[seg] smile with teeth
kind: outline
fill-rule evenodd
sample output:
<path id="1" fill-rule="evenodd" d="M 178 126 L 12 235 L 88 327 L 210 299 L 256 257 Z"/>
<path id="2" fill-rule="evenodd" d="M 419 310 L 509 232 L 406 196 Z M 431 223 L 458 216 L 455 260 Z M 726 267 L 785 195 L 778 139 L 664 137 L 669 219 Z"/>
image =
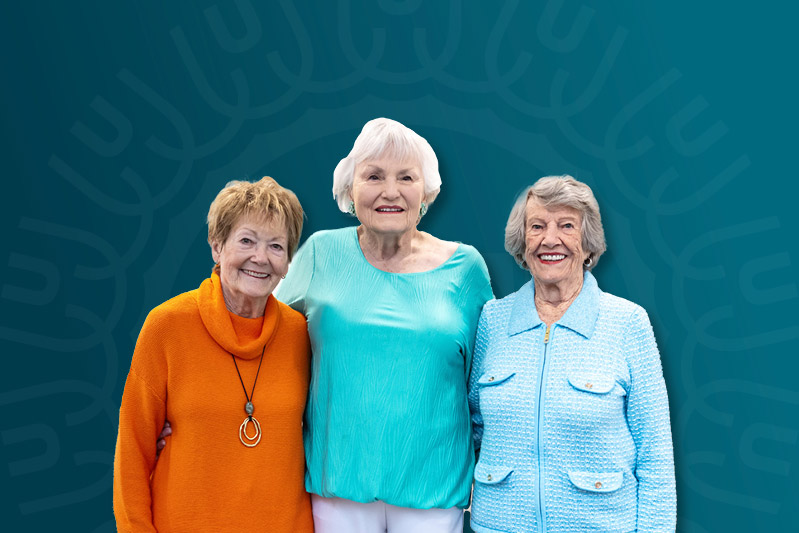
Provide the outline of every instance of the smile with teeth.
<path id="1" fill-rule="evenodd" d="M 398 213 L 404 211 L 404 209 L 397 207 L 380 207 L 376 209 L 376 211 L 386 213 Z"/>
<path id="2" fill-rule="evenodd" d="M 540 254 L 539 257 L 542 261 L 547 262 L 555 262 L 563 260 L 566 257 L 565 254 Z"/>
<path id="3" fill-rule="evenodd" d="M 270 274 L 267 274 L 253 271 L 244 269 L 241 271 L 250 276 L 261 279 L 264 279 L 270 276 Z"/>

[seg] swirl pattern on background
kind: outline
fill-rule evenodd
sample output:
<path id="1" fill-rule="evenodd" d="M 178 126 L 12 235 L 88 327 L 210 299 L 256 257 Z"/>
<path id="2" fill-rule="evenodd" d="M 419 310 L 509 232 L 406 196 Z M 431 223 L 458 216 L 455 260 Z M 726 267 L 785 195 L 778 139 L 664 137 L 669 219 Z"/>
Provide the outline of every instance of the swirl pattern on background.
<path id="1" fill-rule="evenodd" d="M 797 500 L 798 394 L 793 376 L 799 365 L 784 356 L 799 340 L 793 205 L 787 206 L 794 187 L 769 164 L 779 142 L 748 129 L 755 119 L 739 104 L 753 87 L 705 73 L 708 59 L 722 66 L 725 55 L 710 56 L 690 37 L 707 34 L 699 24 L 719 16 L 692 5 L 650 6 L 628 1 L 599 5 L 561 0 L 530 4 L 513 0 L 476 7 L 460 0 L 424 3 L 417 0 L 339 1 L 313 6 L 283 0 L 266 6 L 247 0 L 115 6 L 94 2 L 88 11 L 51 2 L 47 17 L 22 4 L 3 22 L 9 69 L 20 82 L 3 87 L 5 142 L 11 185 L 3 214 L 9 236 L 0 259 L 3 322 L 0 330 L 6 369 L 0 394 L 0 477 L 9 491 L 2 505 L 10 530 L 53 528 L 70 522 L 77 531 L 112 532 L 111 477 L 118 408 L 133 345 L 147 311 L 165 299 L 196 286 L 212 267 L 203 224 L 209 203 L 227 180 L 270 175 L 297 192 L 308 214 L 306 233 L 352 223 L 336 209 L 330 193 L 332 170 L 366 120 L 383 115 L 402 121 L 430 140 L 442 163 L 443 191 L 421 226 L 437 236 L 475 245 L 487 259 L 497 297 L 513 291 L 529 278 L 502 249 L 502 230 L 515 193 L 542 175 L 568 173 L 592 185 L 603 211 L 610 251 L 596 274 L 604 290 L 633 300 L 649 310 L 660 345 L 673 416 L 681 532 L 727 529 L 799 530 L 791 504 Z M 719 22 L 707 31 L 732 52 L 740 49 Z M 757 105 L 789 114 L 796 109 L 755 92 Z M 721 16 L 756 27 L 763 17 L 731 11 Z M 765 43 L 756 53 L 769 65 Z M 753 71 L 758 60 L 739 57 Z"/>

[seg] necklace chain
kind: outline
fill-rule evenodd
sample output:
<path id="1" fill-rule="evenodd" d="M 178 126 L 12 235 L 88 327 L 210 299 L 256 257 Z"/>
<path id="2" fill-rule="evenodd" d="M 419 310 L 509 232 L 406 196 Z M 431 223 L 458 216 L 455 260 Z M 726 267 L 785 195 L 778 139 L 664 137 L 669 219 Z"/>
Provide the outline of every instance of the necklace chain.
<path id="1" fill-rule="evenodd" d="M 251 392 L 248 396 L 247 392 L 246 387 L 244 383 L 240 372 L 237 365 L 235 355 L 231 354 L 235 367 L 247 400 L 248 404 L 252 404 L 252 399 L 254 396 L 254 392 L 257 381 L 262 363 L 265 351 L 265 344 L 260 357 L 259 364 L 256 375 Z M 252 413 L 248 413 L 250 419 L 252 419 Z"/>
<path id="2" fill-rule="evenodd" d="M 263 360 L 266 345 L 264 345 L 252 389 L 249 395 L 248 394 L 236 361 L 235 355 L 231 353 L 232 358 L 246 398 L 245 411 L 247 415 L 239 429 L 239 437 L 241 442 L 247 447 L 251 448 L 256 446 L 260 441 L 262 433 L 260 424 L 257 419 L 253 417 L 254 409 L 252 401 L 260 370 Z M 255 432 L 251 437 L 247 432 L 247 426 L 252 423 Z"/>

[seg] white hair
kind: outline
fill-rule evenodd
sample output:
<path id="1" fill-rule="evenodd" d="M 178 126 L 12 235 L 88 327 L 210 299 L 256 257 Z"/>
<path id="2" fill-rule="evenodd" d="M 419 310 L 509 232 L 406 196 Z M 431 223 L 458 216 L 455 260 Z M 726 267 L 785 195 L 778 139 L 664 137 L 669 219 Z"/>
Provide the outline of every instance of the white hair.
<path id="1" fill-rule="evenodd" d="M 355 167 L 362 162 L 388 156 L 401 161 L 416 159 L 420 165 L 425 189 L 425 201 L 429 205 L 434 201 L 440 191 L 441 179 L 438 168 L 438 160 L 430 144 L 422 137 L 409 128 L 398 122 L 387 118 L 377 118 L 367 122 L 358 136 L 349 154 L 339 162 L 334 171 L 333 180 L 333 196 L 342 212 L 348 212 L 351 199 L 350 194 L 354 178 Z"/>

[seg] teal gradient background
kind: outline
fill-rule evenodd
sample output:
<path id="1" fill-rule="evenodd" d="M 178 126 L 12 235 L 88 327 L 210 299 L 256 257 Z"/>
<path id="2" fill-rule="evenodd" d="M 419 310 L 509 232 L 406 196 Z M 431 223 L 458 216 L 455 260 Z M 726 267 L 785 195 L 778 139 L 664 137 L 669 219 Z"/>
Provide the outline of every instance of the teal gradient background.
<path id="1" fill-rule="evenodd" d="M 364 122 L 380 115 L 399 120 L 428 139 L 441 160 L 442 193 L 420 226 L 437 237 L 474 244 L 487 260 L 496 296 L 505 296 L 529 279 L 503 250 L 503 226 L 516 193 L 543 175 L 569 173 L 591 185 L 602 209 L 609 249 L 594 272 L 604 290 L 643 304 L 654 322 L 670 396 L 678 488 L 678 531 L 799 531 L 799 435 L 797 237 L 796 125 L 799 117 L 795 22 L 799 8 L 616 0 L 599 3 L 560 0 L 491 3 L 339 0 L 324 3 L 229 1 L 111 3 L 41 1 L 4 6 L 0 15 L 3 181 L 0 262 L 0 482 L 3 531 L 115 531 L 111 505 L 112 463 L 119 403 L 136 337 L 148 310 L 173 295 L 196 287 L 212 268 L 204 221 L 209 203 L 228 180 L 270 175 L 297 193 L 308 215 L 304 233 L 353 223 L 331 200 L 332 169 L 347 152 Z"/>

